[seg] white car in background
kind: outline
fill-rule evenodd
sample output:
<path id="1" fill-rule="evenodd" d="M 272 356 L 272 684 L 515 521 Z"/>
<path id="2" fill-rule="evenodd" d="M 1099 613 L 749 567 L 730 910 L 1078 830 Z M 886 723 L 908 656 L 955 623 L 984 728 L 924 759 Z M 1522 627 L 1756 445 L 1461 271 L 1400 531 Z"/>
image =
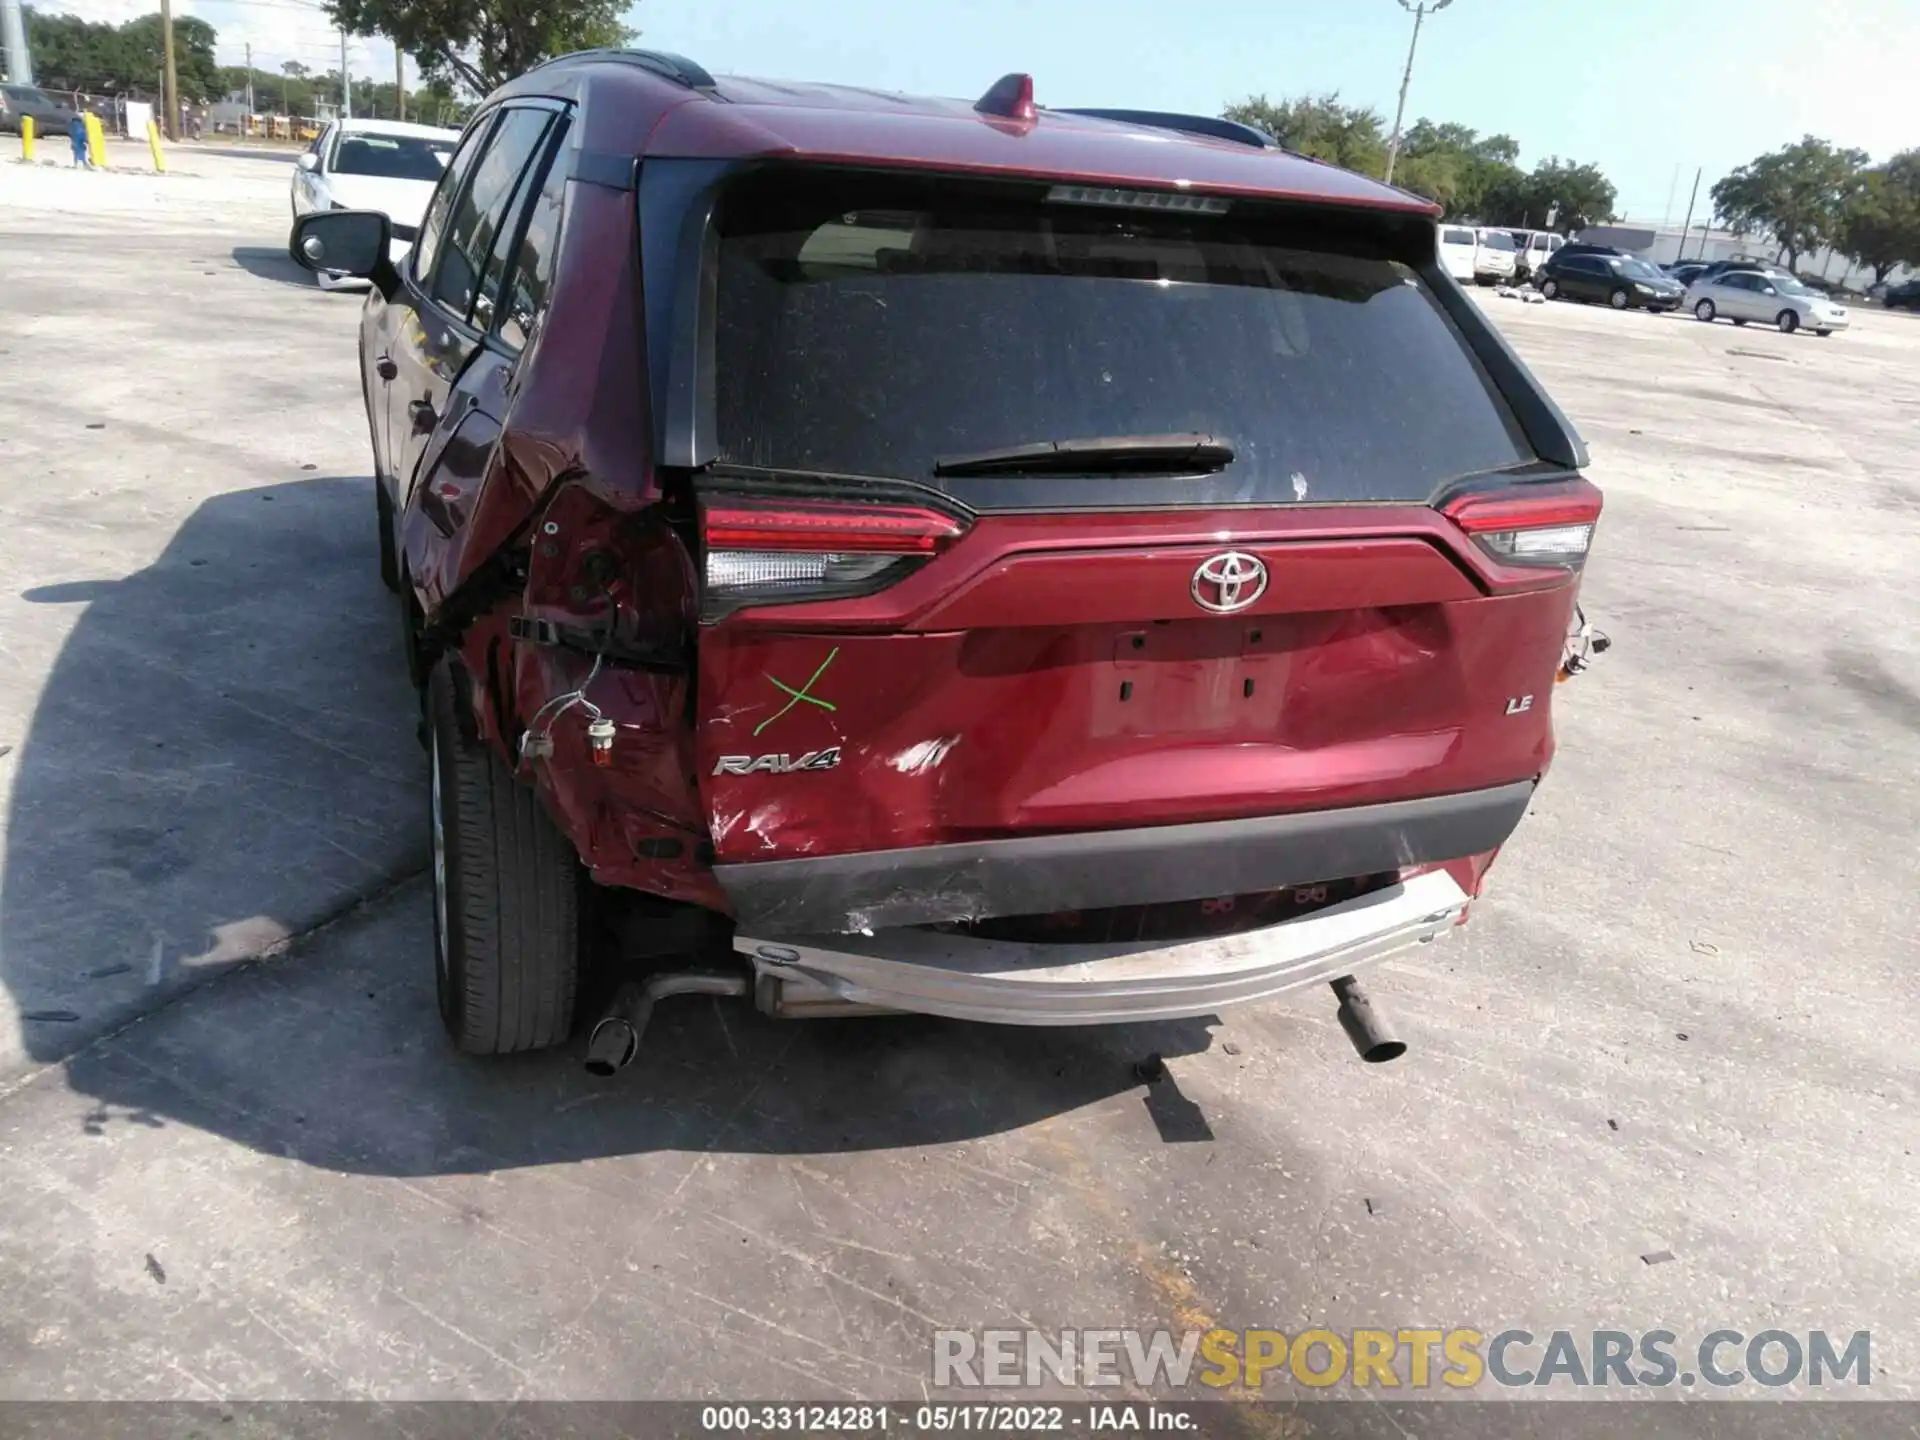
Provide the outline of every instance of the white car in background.
<path id="1" fill-rule="evenodd" d="M 391 259 L 397 264 L 409 252 L 432 194 L 458 143 L 459 131 L 395 121 L 347 119 L 329 124 L 310 148 L 299 156 L 292 180 L 292 209 L 295 220 L 308 213 L 333 209 L 375 210 L 388 215 L 392 229 Z M 322 272 L 316 276 L 322 289 L 364 287 L 367 281 Z"/>
<path id="2" fill-rule="evenodd" d="M 1709 322 L 1724 316 L 1740 326 L 1752 321 L 1774 325 L 1787 335 L 1805 327 L 1821 338 L 1850 325 L 1848 309 L 1791 276 L 1753 269 L 1730 271 L 1697 278 L 1687 291 L 1686 302 L 1699 320 Z"/>
<path id="3" fill-rule="evenodd" d="M 1480 285 L 1510 283 L 1515 275 L 1518 259 L 1518 249 L 1510 231 L 1483 226 L 1475 231 L 1476 243 L 1475 247 L 1474 278 Z"/>
<path id="4" fill-rule="evenodd" d="M 1454 224 L 1443 224 L 1438 227 L 1438 252 L 1443 268 L 1455 279 L 1464 284 L 1473 283 L 1475 278 L 1477 243 L 1476 233 L 1472 227 Z"/>

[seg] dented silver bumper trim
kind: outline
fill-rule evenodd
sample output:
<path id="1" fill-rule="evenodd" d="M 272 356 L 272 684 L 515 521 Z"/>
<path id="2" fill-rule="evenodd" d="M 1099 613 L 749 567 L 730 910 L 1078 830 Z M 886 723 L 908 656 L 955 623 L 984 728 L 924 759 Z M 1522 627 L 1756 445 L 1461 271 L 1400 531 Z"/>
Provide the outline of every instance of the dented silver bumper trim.
<path id="1" fill-rule="evenodd" d="M 1434 872 L 1294 920 L 1234 935 L 1170 944 L 1051 944 L 995 941 L 916 928 L 877 931 L 873 934 L 766 939 L 737 935 L 735 945 L 761 976 L 816 996 L 822 990 L 848 1005 L 995 1023 L 1045 1026 L 1155 1021 L 1200 1015 L 1347 974 L 1362 965 L 1439 938 L 1460 920 L 1469 898 L 1446 872 Z"/>

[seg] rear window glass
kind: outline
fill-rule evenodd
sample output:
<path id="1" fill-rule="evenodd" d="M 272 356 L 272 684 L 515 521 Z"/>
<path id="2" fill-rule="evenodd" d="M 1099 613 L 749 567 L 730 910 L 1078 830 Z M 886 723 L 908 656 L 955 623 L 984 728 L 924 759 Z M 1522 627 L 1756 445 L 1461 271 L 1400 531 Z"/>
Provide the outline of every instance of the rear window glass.
<path id="1" fill-rule="evenodd" d="M 338 140 L 332 167 L 333 173 L 437 183 L 449 164 L 456 141 L 418 137 L 346 132 Z"/>
<path id="2" fill-rule="evenodd" d="M 1471 230 L 1454 228 L 1445 230 L 1442 237 L 1444 243 L 1454 245 L 1473 245 L 1475 236 Z"/>
<path id="3" fill-rule="evenodd" d="M 1486 232 L 1480 236 L 1481 244 L 1490 249 L 1506 251 L 1512 251 L 1516 248 L 1512 236 L 1503 232 Z"/>
<path id="4" fill-rule="evenodd" d="M 1015 446 L 1122 436 L 1203 434 L 1227 443 L 1236 458 L 1203 488 L 1178 475 L 1154 478 L 1155 504 L 1204 495 L 1215 503 L 1426 499 L 1447 479 L 1531 460 L 1513 419 L 1435 298 L 1409 265 L 1345 252 L 1298 218 L 1242 206 L 1224 215 L 1181 215 L 1046 202 L 1032 187 L 973 191 L 959 182 L 845 177 L 829 182 L 776 172 L 737 182 L 721 207 L 714 345 L 717 442 L 722 460 L 755 467 L 903 478 L 966 492 L 970 503 L 996 504 L 994 489 L 935 477 L 936 460 Z M 1139 495 L 1137 484 L 1086 474 L 1005 489 L 1006 505 L 1101 504 Z"/>

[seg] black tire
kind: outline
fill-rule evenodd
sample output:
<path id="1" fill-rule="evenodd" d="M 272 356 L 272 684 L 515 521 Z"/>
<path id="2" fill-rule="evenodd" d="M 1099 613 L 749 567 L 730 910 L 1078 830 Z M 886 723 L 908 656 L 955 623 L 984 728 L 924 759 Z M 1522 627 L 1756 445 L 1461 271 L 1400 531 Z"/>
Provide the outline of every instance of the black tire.
<path id="1" fill-rule="evenodd" d="M 1543 279 L 1539 287 L 1541 293 L 1544 299 L 1551 301 L 1558 297 L 1560 289 L 1555 280 L 1550 277 Z"/>
<path id="2" fill-rule="evenodd" d="M 376 474 L 374 481 L 378 535 L 380 577 L 384 586 L 390 591 L 398 593 L 400 586 L 398 559 L 394 535 L 394 511 L 384 483 Z"/>
<path id="3" fill-rule="evenodd" d="M 580 969 L 580 871 L 573 849 L 545 813 L 532 787 L 516 783 L 503 760 L 463 725 L 451 662 L 437 664 L 428 689 L 436 988 L 442 1021 L 461 1051 L 492 1056 L 544 1048 L 566 1041 L 572 1029 Z"/>
<path id="4" fill-rule="evenodd" d="M 1610 293 L 1608 302 L 1611 308 L 1621 311 L 1629 307 L 1630 297 L 1624 289 L 1616 288 Z"/>
<path id="5" fill-rule="evenodd" d="M 1828 338 L 1833 332 L 1829 329 L 1817 329 L 1813 332 L 1817 338 Z"/>
<path id="6" fill-rule="evenodd" d="M 1709 299 L 1702 299 L 1694 307 L 1693 312 L 1696 318 L 1703 322 L 1711 323 L 1715 318 L 1717 312 L 1713 302 Z"/>
<path id="7" fill-rule="evenodd" d="M 1784 309 L 1776 316 L 1775 323 L 1780 333 L 1790 335 L 1796 332 L 1800 326 L 1799 318 L 1796 312 Z"/>
<path id="8" fill-rule="evenodd" d="M 1748 322 L 1745 318 L 1734 318 L 1732 322 L 1737 328 L 1744 328 Z"/>

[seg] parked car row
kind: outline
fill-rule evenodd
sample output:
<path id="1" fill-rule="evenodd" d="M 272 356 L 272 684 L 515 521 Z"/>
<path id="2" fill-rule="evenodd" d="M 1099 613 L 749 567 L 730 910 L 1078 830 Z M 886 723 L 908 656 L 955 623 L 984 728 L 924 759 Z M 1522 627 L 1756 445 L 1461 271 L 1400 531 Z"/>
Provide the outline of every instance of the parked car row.
<path id="1" fill-rule="evenodd" d="M 1737 325 L 1766 322 L 1789 334 L 1804 328 L 1822 338 L 1850 324 L 1848 309 L 1818 289 L 1805 284 L 1782 266 L 1747 260 L 1677 263 L 1663 268 L 1613 247 L 1569 243 L 1552 254 L 1534 280 L 1544 298 L 1604 303 L 1617 310 L 1636 309 L 1670 313 L 1684 305 L 1702 322 L 1725 318 Z M 1920 309 L 1920 286 L 1908 303 Z"/>
<path id="2" fill-rule="evenodd" d="M 1440 227 L 1440 255 L 1449 272 L 1459 281 L 1490 285 L 1509 281 L 1527 283 L 1551 257 L 1568 244 L 1564 237 L 1550 232 L 1448 224 Z"/>
<path id="3" fill-rule="evenodd" d="M 1518 248 L 1512 235 L 1506 231 L 1492 228 L 1448 224 L 1439 228 L 1439 248 L 1442 261 L 1449 273 L 1464 284 L 1494 285 L 1515 279 L 1519 261 Z"/>

